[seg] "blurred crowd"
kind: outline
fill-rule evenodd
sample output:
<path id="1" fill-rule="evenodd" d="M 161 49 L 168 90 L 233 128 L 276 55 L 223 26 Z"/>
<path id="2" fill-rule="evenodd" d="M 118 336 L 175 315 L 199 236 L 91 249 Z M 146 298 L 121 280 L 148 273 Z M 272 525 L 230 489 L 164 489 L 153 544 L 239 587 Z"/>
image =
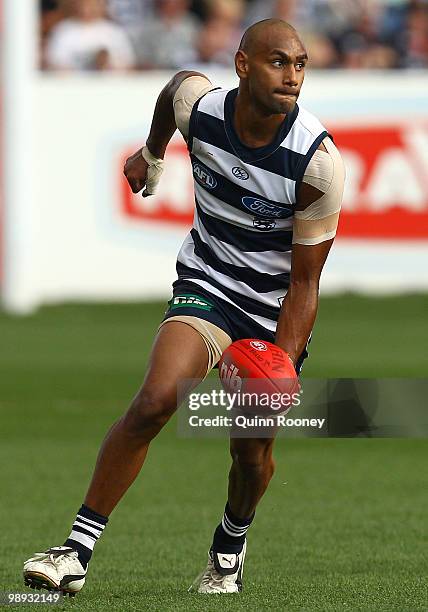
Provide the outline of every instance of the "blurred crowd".
<path id="1" fill-rule="evenodd" d="M 99 70 L 202 69 L 233 66 L 233 57 L 244 29 L 256 21 L 270 17 L 279 17 L 294 25 L 301 35 L 309 52 L 311 67 L 334 69 L 357 69 L 428 68 L 428 0 L 130 0 L 40 0 L 40 64 L 43 69 L 76 71 Z"/>

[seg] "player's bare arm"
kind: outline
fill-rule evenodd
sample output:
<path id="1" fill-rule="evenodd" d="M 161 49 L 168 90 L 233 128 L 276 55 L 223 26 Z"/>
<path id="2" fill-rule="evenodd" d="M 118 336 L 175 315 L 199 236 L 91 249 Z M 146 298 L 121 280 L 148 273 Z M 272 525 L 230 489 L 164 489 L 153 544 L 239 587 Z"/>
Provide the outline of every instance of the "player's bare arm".
<path id="1" fill-rule="evenodd" d="M 289 356 L 295 365 L 306 345 L 314 325 L 318 306 L 318 299 L 319 283 L 321 272 L 333 242 L 332 239 L 315 246 L 293 245 L 292 268 L 290 285 L 282 306 L 277 329 L 276 342 Z"/>
<path id="2" fill-rule="evenodd" d="M 333 242 L 337 227 L 343 192 L 345 174 L 343 163 L 337 150 L 328 137 L 319 147 L 309 165 L 298 192 L 295 215 L 290 284 L 280 312 L 276 337 L 276 343 L 287 352 L 295 365 L 304 350 L 314 326 L 318 305 L 320 276 Z"/>
<path id="3" fill-rule="evenodd" d="M 177 128 L 176 118 L 175 118 L 173 102 L 178 89 L 185 80 L 191 77 L 198 76 L 208 81 L 204 74 L 194 71 L 180 71 L 173 76 L 171 80 L 167 83 L 161 92 L 157 100 L 152 120 L 150 131 L 146 143 L 147 153 L 143 156 L 143 147 L 139 149 L 125 161 L 124 173 L 133 193 L 137 193 L 146 186 L 148 169 L 151 164 L 156 164 L 156 160 L 163 160 L 167 146 Z M 146 195 L 150 195 L 155 192 L 150 190 Z"/>

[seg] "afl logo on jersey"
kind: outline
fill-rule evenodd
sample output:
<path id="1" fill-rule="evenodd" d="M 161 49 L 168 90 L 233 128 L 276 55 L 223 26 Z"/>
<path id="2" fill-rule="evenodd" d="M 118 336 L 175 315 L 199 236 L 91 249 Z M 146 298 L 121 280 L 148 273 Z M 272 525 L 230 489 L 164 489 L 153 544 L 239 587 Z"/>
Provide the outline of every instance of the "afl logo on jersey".
<path id="1" fill-rule="evenodd" d="M 285 218 L 289 217 L 293 214 L 292 211 L 269 203 L 263 200 L 254 197 L 246 196 L 242 198 L 242 204 L 250 211 L 258 216 L 265 218 Z"/>
<path id="2" fill-rule="evenodd" d="M 210 189 L 214 189 L 217 185 L 217 180 L 208 168 L 199 163 L 193 163 L 193 174 L 196 181 L 204 187 Z"/>
<path id="3" fill-rule="evenodd" d="M 249 175 L 247 171 L 243 168 L 237 166 L 232 168 L 232 174 L 237 178 L 241 180 L 247 180 L 249 179 Z"/>

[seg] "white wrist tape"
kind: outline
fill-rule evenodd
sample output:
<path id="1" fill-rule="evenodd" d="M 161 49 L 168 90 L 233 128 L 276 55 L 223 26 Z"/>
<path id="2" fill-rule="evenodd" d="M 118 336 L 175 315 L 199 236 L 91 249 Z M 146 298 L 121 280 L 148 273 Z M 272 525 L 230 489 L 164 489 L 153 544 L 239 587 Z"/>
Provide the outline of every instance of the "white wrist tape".
<path id="1" fill-rule="evenodd" d="M 157 158 L 151 154 L 147 146 L 144 146 L 142 150 L 142 156 L 148 165 L 147 173 L 146 178 L 146 185 L 142 195 L 146 197 L 155 193 L 162 173 L 164 168 L 164 160 Z"/>

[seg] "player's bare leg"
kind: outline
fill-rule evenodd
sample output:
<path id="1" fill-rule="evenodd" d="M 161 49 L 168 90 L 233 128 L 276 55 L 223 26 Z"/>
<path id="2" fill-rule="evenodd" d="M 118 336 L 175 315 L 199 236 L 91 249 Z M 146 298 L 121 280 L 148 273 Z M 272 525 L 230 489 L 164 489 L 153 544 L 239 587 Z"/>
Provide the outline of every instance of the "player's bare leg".
<path id="1" fill-rule="evenodd" d="M 207 566 L 203 573 L 196 579 L 191 588 L 197 589 L 199 593 L 207 594 L 216 593 L 236 593 L 242 590 L 242 579 L 246 550 L 246 533 L 254 517 L 255 509 L 260 499 L 266 490 L 274 470 L 274 464 L 272 456 L 274 438 L 256 438 L 252 439 L 236 438 L 231 438 L 230 449 L 233 460 L 229 476 L 228 500 L 222 520 L 215 531 L 212 546 L 209 552 Z"/>
<path id="2" fill-rule="evenodd" d="M 147 373 L 143 384 L 133 401 L 127 413 L 114 424 L 105 439 L 100 451 L 92 480 L 84 503 L 100 515 L 108 516 L 137 476 L 144 462 L 150 442 L 167 422 L 176 409 L 177 397 L 177 383 L 184 379 L 201 379 L 206 375 L 208 358 L 206 346 L 199 333 L 188 325 L 178 322 L 171 322 L 162 326 L 154 343 Z M 177 354 L 177 347 L 186 347 L 186 351 L 180 351 L 180 359 L 170 359 Z"/>
<path id="3" fill-rule="evenodd" d="M 274 471 L 274 462 L 272 454 L 274 439 L 270 438 L 249 439 L 245 438 L 232 438 L 230 444 L 230 451 L 233 460 L 229 475 L 228 502 L 232 513 L 240 519 L 244 519 L 253 515 L 257 505 L 266 490 Z"/>
<path id="4" fill-rule="evenodd" d="M 24 577 L 26 585 L 40 589 L 57 590 L 74 595 L 84 586 L 88 564 L 95 544 L 101 535 L 108 520 L 108 516 L 137 476 L 144 462 L 150 442 L 157 434 L 175 411 L 177 403 L 177 384 L 184 379 L 202 379 L 206 374 L 208 362 L 208 352 L 205 344 L 198 332 L 185 323 L 171 321 L 161 327 L 154 343 L 145 380 L 126 414 L 113 425 L 102 444 L 92 480 L 84 503 L 78 513 L 69 537 L 63 546 L 52 548 L 27 560 L 24 565 Z M 180 352 L 180 359 L 171 359 L 177 352 L 177 347 L 186 347 L 185 351 Z"/>

